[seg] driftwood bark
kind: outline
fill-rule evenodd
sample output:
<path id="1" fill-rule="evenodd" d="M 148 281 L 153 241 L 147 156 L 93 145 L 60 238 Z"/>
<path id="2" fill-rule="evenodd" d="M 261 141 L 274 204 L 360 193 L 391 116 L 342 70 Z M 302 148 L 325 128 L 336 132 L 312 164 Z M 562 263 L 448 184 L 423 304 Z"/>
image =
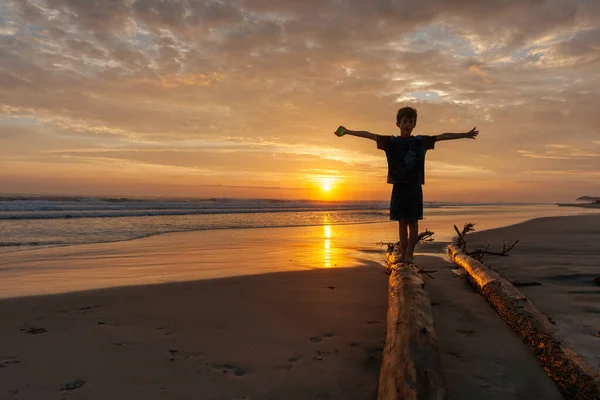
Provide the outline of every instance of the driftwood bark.
<path id="1" fill-rule="evenodd" d="M 399 260 L 392 245 L 387 247 L 386 260 L 390 272 L 386 338 L 378 386 L 378 400 L 442 400 L 447 398 L 443 383 L 430 299 L 425 289 L 425 284 L 416 267 L 409 265 L 401 265 L 394 263 Z"/>
<path id="2" fill-rule="evenodd" d="M 454 263 L 463 268 L 467 273 L 467 277 L 472 284 L 494 308 L 502 319 L 507 323 L 528 346 L 530 350 L 542 364 L 547 374 L 555 382 L 565 399 L 590 400 L 600 399 L 600 376 L 579 356 L 571 349 L 559 341 L 548 318 L 539 312 L 535 306 L 515 287 L 506 280 L 476 260 L 464 254 L 460 246 L 452 244 L 448 246 L 448 252 Z"/>

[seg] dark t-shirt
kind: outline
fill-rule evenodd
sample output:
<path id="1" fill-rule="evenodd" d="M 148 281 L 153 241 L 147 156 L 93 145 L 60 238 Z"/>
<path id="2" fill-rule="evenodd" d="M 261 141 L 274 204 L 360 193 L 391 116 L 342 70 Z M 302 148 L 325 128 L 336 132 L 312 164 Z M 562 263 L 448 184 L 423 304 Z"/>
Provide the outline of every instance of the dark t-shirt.
<path id="1" fill-rule="evenodd" d="M 393 136 L 377 135 L 377 148 L 385 151 L 388 164 L 388 170 L 387 183 L 392 184 L 403 183 L 418 184 L 423 185 L 425 182 L 425 157 L 427 150 L 434 149 L 436 139 L 435 136 L 410 136 L 406 139 L 399 136 Z"/>

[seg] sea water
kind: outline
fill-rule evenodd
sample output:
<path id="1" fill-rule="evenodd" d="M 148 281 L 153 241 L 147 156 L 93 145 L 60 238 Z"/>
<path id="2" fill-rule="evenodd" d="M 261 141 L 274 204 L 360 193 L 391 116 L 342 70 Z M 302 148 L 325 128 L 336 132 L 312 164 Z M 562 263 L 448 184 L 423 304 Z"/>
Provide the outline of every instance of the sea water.
<path id="1" fill-rule="evenodd" d="M 334 202 L 291 200 L 215 198 L 205 199 L 125 198 L 37 196 L 0 196 L 0 253 L 29 250 L 39 248 L 83 244 L 125 241 L 173 232 L 186 232 L 210 230 L 355 224 L 385 223 L 389 221 L 389 201 L 342 201 Z M 425 202 L 425 219 L 420 226 L 430 228 L 466 222 L 483 222 L 483 227 L 490 228 L 511 224 L 542 216 L 567 215 L 597 211 L 562 207 L 549 204 Z M 437 239 L 448 239 L 438 235 Z"/>

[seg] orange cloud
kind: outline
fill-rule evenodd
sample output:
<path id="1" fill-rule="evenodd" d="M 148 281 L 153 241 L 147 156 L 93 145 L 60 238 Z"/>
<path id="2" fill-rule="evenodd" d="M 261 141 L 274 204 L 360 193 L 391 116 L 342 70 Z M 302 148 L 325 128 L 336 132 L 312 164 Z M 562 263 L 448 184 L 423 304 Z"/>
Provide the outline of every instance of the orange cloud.
<path id="1" fill-rule="evenodd" d="M 484 78 L 484 82 L 489 83 L 493 82 L 488 78 L 488 71 L 484 70 L 485 66 L 481 65 L 473 65 L 469 66 L 469 71 L 483 77 Z"/>
<path id="2" fill-rule="evenodd" d="M 215 73 L 207 74 L 197 73 L 195 74 L 169 75 L 161 78 L 159 83 L 165 88 L 178 88 L 184 86 L 210 86 L 214 83 L 223 81 L 225 79 L 225 75 L 220 73 Z"/>

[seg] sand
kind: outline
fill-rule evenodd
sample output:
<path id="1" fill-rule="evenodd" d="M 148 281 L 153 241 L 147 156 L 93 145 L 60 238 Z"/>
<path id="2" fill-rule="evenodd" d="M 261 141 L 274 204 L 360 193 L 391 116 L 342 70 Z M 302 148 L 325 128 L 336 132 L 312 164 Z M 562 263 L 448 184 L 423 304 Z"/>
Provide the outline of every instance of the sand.
<path id="1" fill-rule="evenodd" d="M 500 318 L 482 296 L 475 291 L 465 278 L 452 272 L 454 265 L 438 257 L 421 256 L 418 265 L 425 265 L 428 270 L 438 270 L 431 277 L 425 277 L 426 287 L 432 302 L 441 364 L 449 400 L 535 400 L 560 400 L 562 397 L 552 380 L 547 376 L 537 359 L 530 353 L 528 348 Z"/>
<path id="2" fill-rule="evenodd" d="M 0 306 L 0 397 L 4 399 L 108 399 L 374 399 L 385 333 L 385 315 L 387 307 L 387 276 L 383 274 L 384 250 L 374 242 L 395 237 L 397 227 L 392 224 L 365 226 L 294 228 L 172 234 L 128 242 L 67 247 L 1 255 Z M 418 248 L 420 266 L 439 270 L 432 279 L 425 277 L 432 300 L 442 364 L 450 399 L 560 399 L 556 389 L 524 345 L 497 316 L 492 308 L 460 277 L 451 272 L 453 266 L 444 259 L 445 242 L 436 242 Z M 597 328 L 599 289 L 588 282 L 592 274 L 600 275 L 597 244 L 600 216 L 545 219 L 478 234 L 472 238 L 494 244 L 517 236 L 522 240 L 510 257 L 488 259 L 508 279 L 543 281 L 542 287 L 521 288 L 541 310 L 551 316 L 573 346 L 593 361 L 597 359 L 600 339 L 591 335 Z M 42 296 L 33 295 L 112 286 L 140 285 Z M 436 257 L 422 255 L 432 251 Z"/>
<path id="3" fill-rule="evenodd" d="M 600 275 L 600 215 L 588 215 L 567 217 L 541 218 L 504 228 L 476 233 L 468 240 L 469 245 L 468 250 L 491 244 L 490 251 L 502 251 L 503 241 L 520 240 L 508 257 L 485 257 L 483 261 L 509 281 L 530 282 L 540 282 L 541 286 L 527 286 L 519 288 L 541 312 L 555 322 L 557 331 L 561 338 L 578 353 L 584 357 L 591 367 L 600 372 L 600 287 L 592 281 Z"/>
<path id="4" fill-rule="evenodd" d="M 373 399 L 375 395 L 384 337 L 387 302 L 387 277 L 379 264 L 365 267 L 279 273 L 191 282 L 109 289 L 58 295 L 0 300 L 0 399 L 60 399 L 65 398 L 106 399 Z"/>

